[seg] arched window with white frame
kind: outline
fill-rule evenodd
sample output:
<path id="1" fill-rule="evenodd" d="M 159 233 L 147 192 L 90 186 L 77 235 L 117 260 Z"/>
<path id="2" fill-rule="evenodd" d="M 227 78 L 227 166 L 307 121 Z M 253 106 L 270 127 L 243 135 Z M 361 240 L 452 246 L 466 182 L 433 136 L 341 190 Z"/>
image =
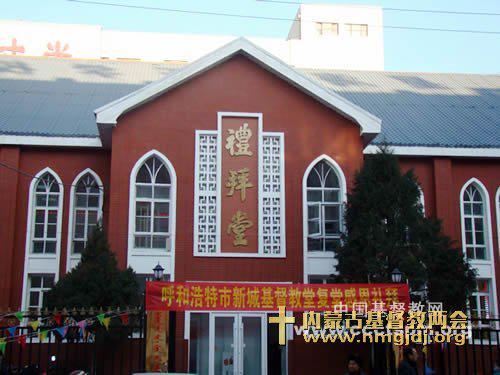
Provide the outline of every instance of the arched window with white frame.
<path id="1" fill-rule="evenodd" d="M 103 194 L 103 186 L 99 176 L 89 169 L 86 169 L 77 176 L 72 184 L 71 193 L 71 216 L 69 225 L 70 233 L 70 242 L 69 246 L 71 250 L 71 255 L 78 255 L 82 253 L 86 246 L 89 237 L 102 216 Z"/>
<path id="2" fill-rule="evenodd" d="M 172 247 L 172 233 L 173 229 L 172 216 L 172 188 L 173 184 L 171 175 L 166 162 L 159 154 L 154 153 L 144 160 L 133 177 L 133 184 L 131 193 L 133 194 L 131 212 L 133 216 L 132 227 L 132 245 L 133 249 L 138 251 L 145 250 L 161 250 L 170 252 Z"/>
<path id="3" fill-rule="evenodd" d="M 341 234 L 343 230 L 343 206 L 345 198 L 345 179 L 339 167 L 325 157 L 318 160 L 306 171 L 305 182 L 305 210 L 306 220 L 305 231 L 307 252 L 333 252 L 335 248 L 339 243 Z"/>
<path id="4" fill-rule="evenodd" d="M 466 257 L 471 260 L 490 260 L 490 249 L 488 247 L 488 235 L 487 231 L 489 226 L 489 219 L 487 209 L 486 198 L 482 187 L 477 182 L 470 182 L 468 185 L 464 186 L 461 197 L 462 207 L 462 234 L 464 250 Z"/>
<path id="5" fill-rule="evenodd" d="M 62 207 L 62 187 L 59 182 L 53 174 L 48 171 L 41 175 L 35 185 L 34 192 L 33 211 L 31 253 L 36 254 L 55 254 L 60 240 L 60 219 Z"/>

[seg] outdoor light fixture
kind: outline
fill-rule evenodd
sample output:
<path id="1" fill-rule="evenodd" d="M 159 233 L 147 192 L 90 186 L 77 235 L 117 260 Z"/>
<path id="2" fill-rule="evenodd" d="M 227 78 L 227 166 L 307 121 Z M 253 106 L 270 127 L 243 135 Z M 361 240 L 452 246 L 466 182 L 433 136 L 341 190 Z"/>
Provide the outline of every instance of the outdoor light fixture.
<path id="1" fill-rule="evenodd" d="M 391 278 L 393 283 L 401 283 L 403 274 L 398 268 L 396 268 L 392 271 L 391 276 Z"/>
<path id="2" fill-rule="evenodd" d="M 164 269 L 159 263 L 153 268 L 154 276 L 155 280 L 158 281 L 162 280 L 163 279 L 163 275 Z"/>

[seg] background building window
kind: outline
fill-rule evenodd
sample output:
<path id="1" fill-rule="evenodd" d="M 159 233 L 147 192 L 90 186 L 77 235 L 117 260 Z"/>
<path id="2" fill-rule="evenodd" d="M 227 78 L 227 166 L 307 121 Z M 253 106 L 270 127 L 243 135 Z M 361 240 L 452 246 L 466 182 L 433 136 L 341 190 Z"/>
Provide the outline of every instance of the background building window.
<path id="1" fill-rule="evenodd" d="M 346 30 L 349 36 L 358 36 L 367 37 L 368 35 L 368 25 L 366 24 L 346 24 Z"/>
<path id="2" fill-rule="evenodd" d="M 44 297 L 47 292 L 51 289 L 54 284 L 54 275 L 38 275 L 31 274 L 27 277 L 29 277 L 28 303 L 28 309 L 33 310 L 40 309 L 43 307 Z"/>
<path id="3" fill-rule="evenodd" d="M 56 253 L 56 248 L 58 232 L 59 203 L 60 197 L 60 188 L 58 182 L 51 174 L 47 172 L 40 177 L 37 183 L 35 190 L 34 231 L 32 245 L 32 253 L 43 254 Z"/>
<path id="4" fill-rule="evenodd" d="M 338 34 L 338 25 L 337 23 L 317 22 L 316 21 L 315 25 L 318 35 L 327 36 L 337 36 Z"/>
<path id="5" fill-rule="evenodd" d="M 485 216 L 485 206 L 482 194 L 480 192 L 474 184 L 470 184 L 465 190 L 463 194 L 463 225 L 466 253 L 467 258 L 472 259 L 487 260 L 486 238 L 485 227 L 486 223 Z"/>
<path id="6" fill-rule="evenodd" d="M 146 160 L 137 173 L 135 184 L 135 217 L 134 246 L 138 249 L 165 249 L 169 250 L 168 242 L 170 237 L 170 205 L 171 179 L 168 170 L 162 161 L 156 156 L 152 156 Z"/>
<path id="7" fill-rule="evenodd" d="M 307 242 L 309 251 L 333 251 L 336 245 L 340 240 L 341 230 L 342 202 L 341 191 L 338 177 L 334 169 L 325 161 L 319 161 L 310 172 L 307 178 Z"/>
<path id="8" fill-rule="evenodd" d="M 102 188 L 91 173 L 86 173 L 77 181 L 74 200 L 75 201 L 74 216 L 73 241 L 72 250 L 74 254 L 80 254 L 86 246 L 87 240 L 90 235 L 95 228 L 101 216 L 102 198 Z"/>
<path id="9" fill-rule="evenodd" d="M 335 282 L 333 278 L 334 277 L 319 275 L 311 275 L 308 280 L 309 284 L 332 284 Z"/>

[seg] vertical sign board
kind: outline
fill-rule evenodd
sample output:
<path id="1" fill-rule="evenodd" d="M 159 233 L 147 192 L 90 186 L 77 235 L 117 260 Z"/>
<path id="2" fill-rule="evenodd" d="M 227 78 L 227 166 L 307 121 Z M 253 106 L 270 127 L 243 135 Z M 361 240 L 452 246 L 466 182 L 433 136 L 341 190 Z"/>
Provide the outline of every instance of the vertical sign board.
<path id="1" fill-rule="evenodd" d="M 157 311 L 149 310 L 147 313 L 147 332 L 146 355 L 146 372 L 167 372 L 168 366 L 168 337 L 169 315 L 169 311 Z"/>
<path id="2" fill-rule="evenodd" d="M 222 116 L 220 124 L 221 150 L 221 239 L 221 252 L 230 253 L 258 253 L 259 249 L 258 230 L 258 199 L 259 183 L 258 179 L 260 126 L 258 117 L 232 116 Z"/>

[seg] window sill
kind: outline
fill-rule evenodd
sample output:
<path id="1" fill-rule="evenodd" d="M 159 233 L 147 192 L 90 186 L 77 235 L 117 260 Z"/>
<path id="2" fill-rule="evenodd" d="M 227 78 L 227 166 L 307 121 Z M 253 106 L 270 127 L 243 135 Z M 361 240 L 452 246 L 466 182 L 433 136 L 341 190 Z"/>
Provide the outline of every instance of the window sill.
<path id="1" fill-rule="evenodd" d="M 325 258 L 329 259 L 331 258 L 335 258 L 335 253 L 333 252 L 314 251 L 307 251 L 307 257 L 310 258 Z"/>
<path id="2" fill-rule="evenodd" d="M 129 252 L 128 250 L 130 256 L 156 256 L 167 257 L 171 257 L 171 253 L 169 250 L 168 253 L 165 249 L 151 250 L 152 249 L 147 250 L 129 249 Z"/>

